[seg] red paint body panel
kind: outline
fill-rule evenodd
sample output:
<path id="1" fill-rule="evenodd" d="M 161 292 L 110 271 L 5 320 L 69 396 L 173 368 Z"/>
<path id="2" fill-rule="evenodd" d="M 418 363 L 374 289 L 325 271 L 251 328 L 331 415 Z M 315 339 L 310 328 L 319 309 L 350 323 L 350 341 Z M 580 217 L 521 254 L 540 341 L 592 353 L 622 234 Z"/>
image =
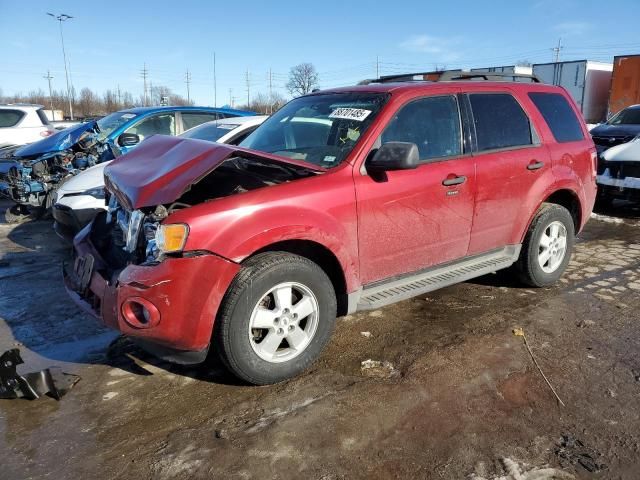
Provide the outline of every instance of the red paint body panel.
<path id="1" fill-rule="evenodd" d="M 317 175 L 208 201 L 170 214 L 163 223 L 186 223 L 190 231 L 184 251 L 204 251 L 213 253 L 190 258 L 166 259 L 156 266 L 128 266 L 112 284 L 94 272 L 90 289 L 100 301 L 103 322 L 129 335 L 138 335 L 171 347 L 186 350 L 199 350 L 210 342 L 214 319 L 222 298 L 243 260 L 260 250 L 282 241 L 303 240 L 321 245 L 336 257 L 344 273 L 348 294 L 374 282 L 507 245 L 521 243 L 536 210 L 554 191 L 569 190 L 581 201 L 580 228 L 588 219 L 596 196 L 595 178 L 590 154 L 594 148 L 584 124 L 585 141 L 558 144 L 527 95 L 531 91 L 563 93 L 580 117 L 572 100 L 562 89 L 545 85 L 465 82 L 376 84 L 331 91 L 390 92 L 391 98 L 342 164 L 329 170 L 246 149 L 171 138 L 153 138 L 106 169 L 107 184 L 133 208 L 172 202 L 194 182 L 232 155 L 256 156 L 260 159 L 297 165 L 318 171 Z M 377 139 L 393 115 L 406 102 L 424 96 L 480 91 L 510 92 L 518 99 L 533 123 L 543 145 L 467 156 L 422 165 L 414 170 L 388 172 L 386 181 L 373 180 L 362 168 Z M 150 301 L 160 310 L 161 318 L 157 326 L 136 330 L 122 320 L 121 303 L 136 295 Z M 84 230 L 76 239 L 76 254 L 95 253 Z M 465 184 L 445 188 L 441 182 L 449 176 L 467 176 Z M 544 168 L 532 172 L 525 167 L 533 160 L 545 162 Z"/>
<path id="2" fill-rule="evenodd" d="M 155 266 L 143 266 L 129 265 L 113 280 L 105 279 L 100 272 L 106 263 L 92 246 L 86 229 L 78 234 L 74 241 L 76 253 L 80 255 L 90 253 L 97 260 L 89 288 L 94 309 L 87 300 L 83 300 L 68 287 L 71 296 L 87 310 L 101 318 L 104 324 L 127 335 L 138 337 L 178 350 L 199 351 L 208 347 L 217 311 L 223 296 L 233 278 L 239 270 L 239 265 L 214 255 L 205 255 L 188 258 L 169 258 Z M 160 312 L 159 324 L 147 328 L 134 328 L 125 321 L 121 311 L 123 302 L 134 297 L 142 297 L 153 304 Z"/>

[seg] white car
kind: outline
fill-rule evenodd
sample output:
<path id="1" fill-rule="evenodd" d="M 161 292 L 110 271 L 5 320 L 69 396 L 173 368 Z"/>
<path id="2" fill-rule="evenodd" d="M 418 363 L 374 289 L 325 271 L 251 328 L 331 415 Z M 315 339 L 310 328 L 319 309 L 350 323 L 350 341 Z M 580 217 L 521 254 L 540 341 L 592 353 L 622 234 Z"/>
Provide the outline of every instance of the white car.
<path id="1" fill-rule="evenodd" d="M 104 198 L 104 169 L 111 161 L 107 161 L 91 167 L 72 177 L 61 185 L 56 192 L 56 199 L 52 211 L 55 222 L 54 227 L 57 233 L 65 239 L 71 239 L 82 228 L 86 225 L 101 211 L 106 209 Z M 182 133 L 180 137 L 212 141 L 233 145 L 237 145 L 266 120 L 267 116 L 245 116 L 227 118 L 204 123 Z"/>
<path id="2" fill-rule="evenodd" d="M 640 135 L 629 142 L 617 145 L 604 151 L 600 156 L 599 173 L 597 177 L 598 191 L 598 200 L 602 203 L 609 203 L 616 198 L 632 201 L 640 201 Z"/>
<path id="3" fill-rule="evenodd" d="M 0 147 L 10 145 L 22 145 L 40 140 L 53 134 L 55 130 L 50 124 L 41 105 L 22 104 L 6 104 L 0 106 Z"/>

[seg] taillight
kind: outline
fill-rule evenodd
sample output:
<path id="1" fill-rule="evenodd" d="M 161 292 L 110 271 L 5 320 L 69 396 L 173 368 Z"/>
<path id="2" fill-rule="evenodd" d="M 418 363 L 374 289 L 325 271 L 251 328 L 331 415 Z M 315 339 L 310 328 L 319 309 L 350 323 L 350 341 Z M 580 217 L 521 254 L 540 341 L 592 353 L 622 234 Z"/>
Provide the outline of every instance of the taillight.
<path id="1" fill-rule="evenodd" d="M 43 130 L 45 131 L 41 131 L 40 134 L 41 137 L 47 137 L 52 135 L 53 133 L 53 131 L 47 130 Z"/>
<path id="2" fill-rule="evenodd" d="M 592 169 L 593 167 L 592 175 L 594 180 L 595 180 L 597 176 L 598 158 L 597 151 L 593 150 L 590 152 L 592 163 Z"/>

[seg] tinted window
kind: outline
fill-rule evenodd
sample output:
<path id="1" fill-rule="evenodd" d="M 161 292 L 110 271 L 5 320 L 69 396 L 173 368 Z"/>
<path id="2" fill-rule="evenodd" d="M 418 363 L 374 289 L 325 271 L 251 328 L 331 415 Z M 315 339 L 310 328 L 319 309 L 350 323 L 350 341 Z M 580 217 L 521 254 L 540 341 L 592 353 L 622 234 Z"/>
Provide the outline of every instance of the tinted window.
<path id="1" fill-rule="evenodd" d="M 229 123 L 219 124 L 216 122 L 208 122 L 200 125 L 181 134 L 180 137 L 204 140 L 215 142 L 216 141 L 223 136 L 228 134 L 239 126 L 238 124 L 227 124 Z"/>
<path id="2" fill-rule="evenodd" d="M 191 112 L 182 112 L 183 130 L 187 130 L 206 122 L 212 121 L 221 118 L 219 114 L 213 113 Z"/>
<path id="3" fill-rule="evenodd" d="M 578 119 L 574 111 L 563 95 L 554 93 L 543 93 L 534 92 L 528 94 L 544 118 L 552 132 L 557 142 L 567 142 L 583 140 L 584 138 L 583 132 Z"/>
<path id="4" fill-rule="evenodd" d="M 532 144 L 531 128 L 528 118 L 516 100 L 510 94 L 470 94 L 469 97 L 473 113 L 478 146 L 478 150 L 482 151 L 528 145 Z"/>
<path id="5" fill-rule="evenodd" d="M 174 114 L 162 114 L 158 115 L 155 115 L 145 118 L 127 130 L 127 133 L 138 134 L 142 140 L 154 134 L 175 135 L 175 118 Z"/>
<path id="6" fill-rule="evenodd" d="M 18 124 L 19 121 L 24 117 L 25 113 L 21 111 L 17 110 L 0 109 L 0 128 L 5 127 L 12 127 Z"/>
<path id="7" fill-rule="evenodd" d="M 414 101 L 402 107 L 391 120 L 382 134 L 381 139 L 382 144 L 394 141 L 408 142 L 416 144 L 419 150 L 421 160 L 432 159 L 462 154 L 459 111 L 456 99 L 450 96 L 424 98 Z"/>
<path id="8" fill-rule="evenodd" d="M 610 119 L 607 123 L 611 125 L 631 124 L 635 125 L 640 124 L 640 108 L 634 107 L 630 108 L 627 108 L 623 110 Z"/>
<path id="9" fill-rule="evenodd" d="M 43 125 L 49 125 L 49 121 L 43 109 L 38 109 L 36 112 L 41 121 Z"/>

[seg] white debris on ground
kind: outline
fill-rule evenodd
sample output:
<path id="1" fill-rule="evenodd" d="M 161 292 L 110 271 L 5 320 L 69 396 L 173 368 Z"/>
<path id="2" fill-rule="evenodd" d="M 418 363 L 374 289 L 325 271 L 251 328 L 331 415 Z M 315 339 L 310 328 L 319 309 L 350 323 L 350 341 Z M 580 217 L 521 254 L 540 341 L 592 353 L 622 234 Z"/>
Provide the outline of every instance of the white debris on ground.
<path id="1" fill-rule="evenodd" d="M 567 472 L 558 469 L 546 467 L 540 468 L 534 468 L 527 471 L 527 466 L 524 464 L 521 465 L 517 462 L 508 458 L 503 458 L 501 462 L 507 475 L 492 476 L 490 477 L 480 476 L 474 473 L 470 477 L 471 480 L 575 480 L 575 476 Z"/>
<path id="2" fill-rule="evenodd" d="M 400 376 L 400 371 L 395 368 L 391 362 L 368 359 L 361 362 L 361 373 L 365 376 L 380 378 L 392 378 Z"/>
<path id="3" fill-rule="evenodd" d="M 372 334 L 370 333 L 372 332 L 367 331 L 364 331 L 360 332 L 361 336 L 365 337 L 366 338 L 370 338 Z"/>
<path id="4" fill-rule="evenodd" d="M 619 224 L 624 224 L 625 222 L 624 218 L 612 217 L 595 213 L 591 213 L 591 219 L 592 219 L 608 223 Z"/>

